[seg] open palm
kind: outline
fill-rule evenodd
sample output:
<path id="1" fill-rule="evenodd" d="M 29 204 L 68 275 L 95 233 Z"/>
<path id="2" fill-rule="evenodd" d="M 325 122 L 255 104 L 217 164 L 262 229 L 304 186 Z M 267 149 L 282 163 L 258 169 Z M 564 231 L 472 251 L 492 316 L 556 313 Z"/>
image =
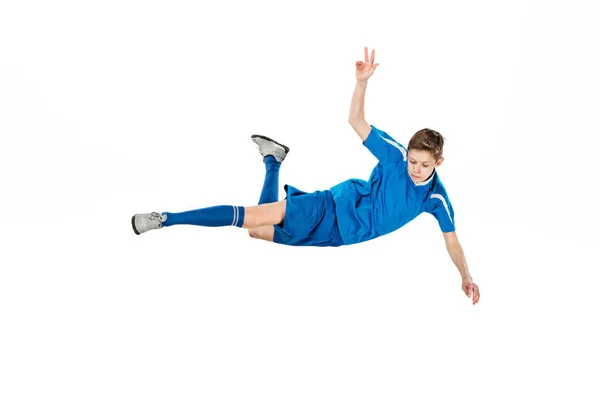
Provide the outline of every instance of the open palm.
<path id="1" fill-rule="evenodd" d="M 365 81 L 369 79 L 379 64 L 374 63 L 375 50 L 372 50 L 370 58 L 369 59 L 368 49 L 366 46 L 364 49 L 364 61 L 356 61 L 356 76 L 357 80 L 361 81 Z"/>

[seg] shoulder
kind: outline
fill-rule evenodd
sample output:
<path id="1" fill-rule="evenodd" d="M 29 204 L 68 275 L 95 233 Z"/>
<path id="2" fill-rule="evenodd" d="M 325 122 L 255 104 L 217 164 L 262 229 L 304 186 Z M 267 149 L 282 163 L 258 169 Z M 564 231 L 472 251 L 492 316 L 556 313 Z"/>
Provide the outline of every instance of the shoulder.
<path id="1" fill-rule="evenodd" d="M 445 187 L 441 179 L 439 172 L 436 169 L 434 178 L 432 182 L 432 189 L 435 190 L 447 192 L 446 191 Z"/>
<path id="2" fill-rule="evenodd" d="M 448 198 L 448 192 L 445 186 L 440 178 L 439 173 L 436 171 L 432 181 L 430 193 L 432 195 L 441 195 L 446 198 Z"/>
<path id="3" fill-rule="evenodd" d="M 407 151 L 405 147 L 386 132 L 377 128 L 373 125 L 370 125 L 371 131 L 363 143 L 367 148 L 372 149 L 377 148 L 386 149 L 386 152 L 393 148 L 392 153 L 399 153 L 402 157 L 403 161 L 406 161 L 407 157 Z"/>
<path id="4" fill-rule="evenodd" d="M 427 203 L 427 211 L 442 206 L 447 208 L 451 206 L 449 197 L 446 189 L 439 177 L 437 170 L 431 184 L 431 188 L 428 194 Z"/>

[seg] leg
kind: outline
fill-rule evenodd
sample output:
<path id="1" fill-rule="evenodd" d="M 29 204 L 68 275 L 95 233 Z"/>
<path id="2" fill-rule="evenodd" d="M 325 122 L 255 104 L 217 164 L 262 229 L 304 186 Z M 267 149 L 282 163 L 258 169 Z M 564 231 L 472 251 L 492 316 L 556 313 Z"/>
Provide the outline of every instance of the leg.
<path id="1" fill-rule="evenodd" d="M 252 140 L 256 145 L 262 157 L 266 168 L 263 186 L 258 204 L 277 202 L 278 197 L 279 171 L 281 164 L 289 151 L 288 147 L 273 140 L 265 136 L 257 135 L 252 135 Z"/>
<path id="2" fill-rule="evenodd" d="M 266 170 L 263 186 L 258 204 L 272 203 L 278 201 L 279 169 L 283 160 L 287 154 L 289 148 L 263 136 L 253 135 L 252 140 L 256 143 L 263 158 Z M 268 226 L 262 226 L 248 229 L 249 237 L 273 242 L 274 228 L 272 224 Z"/>
<path id="3" fill-rule="evenodd" d="M 277 202 L 278 196 L 279 170 L 281 163 L 277 162 L 274 156 L 268 155 L 264 157 L 265 168 L 266 168 L 265 178 L 258 205 L 269 203 Z M 270 226 L 266 226 L 249 229 L 248 233 L 251 238 L 259 239 L 273 242 L 274 229 L 272 225 Z"/>
<path id="4" fill-rule="evenodd" d="M 278 201 L 279 172 L 280 167 L 281 163 L 277 162 L 273 156 L 267 155 L 269 156 L 264 157 L 265 170 L 265 177 L 258 204 L 272 203 Z"/>
<path id="5" fill-rule="evenodd" d="M 210 227 L 233 226 L 249 229 L 265 226 L 270 226 L 281 223 L 285 215 L 286 205 L 286 201 L 283 200 L 278 202 L 246 207 L 226 205 L 216 206 L 183 212 L 177 213 L 166 212 L 162 213 L 137 214 L 133 216 L 131 221 L 134 232 L 138 235 L 153 229 L 159 229 L 166 226 L 179 225 L 192 225 Z"/>
<path id="6" fill-rule="evenodd" d="M 131 221 L 134 232 L 138 235 L 153 229 L 157 229 L 167 226 L 184 224 L 210 227 L 233 226 L 260 230 L 249 232 L 250 236 L 272 241 L 274 229 L 272 225 L 281 223 L 285 214 L 285 200 L 277 203 L 278 195 L 278 175 L 280 165 L 287 155 L 289 148 L 269 138 L 253 134 L 252 139 L 258 146 L 266 167 L 266 173 L 263 188 L 258 206 L 246 207 L 226 205 L 205 208 L 178 213 L 172 213 L 168 212 L 160 213 L 137 214 L 133 216 Z"/>
<path id="7" fill-rule="evenodd" d="M 248 229 L 277 224 L 281 223 L 285 214 L 286 202 L 287 201 L 283 200 L 278 202 L 246 207 L 225 205 L 205 208 L 178 213 L 164 212 L 165 216 L 163 226 L 180 225 L 193 225 L 210 227 L 231 226 L 235 226 Z"/>
<path id="8" fill-rule="evenodd" d="M 245 214 L 242 227 L 249 229 L 263 227 L 267 227 L 281 223 L 284 219 L 286 207 L 286 200 L 282 200 L 274 203 L 268 203 L 256 206 L 244 207 L 245 211 Z"/>
<path id="9" fill-rule="evenodd" d="M 290 149 L 263 136 L 254 135 L 253 140 L 258 146 L 266 169 L 265 178 L 258 206 L 249 207 L 229 206 L 219 206 L 195 210 L 182 213 L 167 213 L 163 225 L 168 226 L 176 224 L 188 224 L 204 226 L 220 226 L 231 225 L 249 229 L 281 223 L 285 214 L 285 202 L 277 203 L 278 198 L 279 170 L 281 163 Z M 252 232 L 249 236 L 264 238 L 270 237 L 263 228 L 260 232 Z"/>
<path id="10" fill-rule="evenodd" d="M 265 178 L 258 205 L 268 203 L 277 202 L 278 198 L 279 170 L 281 163 L 277 162 L 274 156 L 268 155 L 264 157 L 265 168 L 266 168 Z M 251 238 L 259 239 L 273 242 L 274 229 L 272 225 L 268 226 L 265 226 L 249 229 L 248 233 Z"/>

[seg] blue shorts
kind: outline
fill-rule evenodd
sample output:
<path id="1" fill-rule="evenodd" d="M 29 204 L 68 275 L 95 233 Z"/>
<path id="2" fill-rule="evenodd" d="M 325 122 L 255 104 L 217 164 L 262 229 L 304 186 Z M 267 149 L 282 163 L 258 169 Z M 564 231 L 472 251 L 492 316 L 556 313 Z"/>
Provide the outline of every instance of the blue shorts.
<path id="1" fill-rule="evenodd" d="M 320 191 L 309 193 L 303 192 L 290 185 L 285 185 L 284 188 L 287 194 L 286 199 L 286 209 L 283 222 L 274 226 L 274 236 L 272 240 L 276 243 L 297 246 L 317 246 L 322 247 L 343 245 L 337 223 L 334 201 L 330 190 Z"/>

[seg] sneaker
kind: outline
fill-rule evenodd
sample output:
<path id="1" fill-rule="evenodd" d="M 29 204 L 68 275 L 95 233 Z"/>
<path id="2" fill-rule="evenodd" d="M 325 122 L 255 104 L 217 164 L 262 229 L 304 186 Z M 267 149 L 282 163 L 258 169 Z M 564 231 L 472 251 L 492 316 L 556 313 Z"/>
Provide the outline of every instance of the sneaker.
<path id="1" fill-rule="evenodd" d="M 153 229 L 159 229 L 163 227 L 162 223 L 167 220 L 167 215 L 162 215 L 157 212 L 151 212 L 153 213 L 140 214 L 136 214 L 132 217 L 131 221 L 134 232 L 139 235 Z"/>
<path id="2" fill-rule="evenodd" d="M 259 135 L 252 135 L 251 138 L 253 142 L 257 145 L 259 151 L 263 158 L 269 155 L 273 156 L 277 162 L 281 163 L 285 158 L 289 151 L 288 147 L 284 145 L 279 143 L 272 139 L 265 136 Z"/>

